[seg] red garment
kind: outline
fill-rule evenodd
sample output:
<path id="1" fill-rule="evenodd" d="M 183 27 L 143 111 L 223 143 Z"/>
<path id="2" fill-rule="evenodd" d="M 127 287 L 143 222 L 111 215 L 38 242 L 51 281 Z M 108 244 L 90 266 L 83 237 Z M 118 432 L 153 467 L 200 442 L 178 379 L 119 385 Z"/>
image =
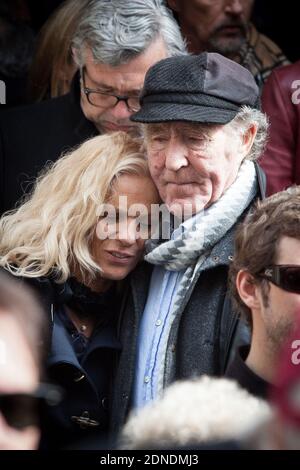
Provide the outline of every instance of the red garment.
<path id="1" fill-rule="evenodd" d="M 269 117 L 270 121 L 270 138 L 265 153 L 261 159 L 260 163 L 267 176 L 267 195 L 280 191 L 294 184 L 300 184 L 300 140 L 298 136 L 300 131 L 300 60 L 294 64 L 274 70 L 264 86 L 262 97 L 262 105 L 263 109 Z"/>

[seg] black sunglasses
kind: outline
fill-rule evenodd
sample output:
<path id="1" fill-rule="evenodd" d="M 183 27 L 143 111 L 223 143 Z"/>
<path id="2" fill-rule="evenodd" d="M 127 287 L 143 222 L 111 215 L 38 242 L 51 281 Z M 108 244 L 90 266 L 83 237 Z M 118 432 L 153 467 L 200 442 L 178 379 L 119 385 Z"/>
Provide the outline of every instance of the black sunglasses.
<path id="1" fill-rule="evenodd" d="M 259 272 L 259 277 L 266 279 L 286 291 L 300 294 L 300 265 L 275 265 L 265 268 L 260 274 Z"/>
<path id="2" fill-rule="evenodd" d="M 40 423 L 40 416 L 45 407 L 51 406 L 55 406 L 62 400 L 62 390 L 56 386 L 48 384 L 41 384 L 33 393 L 10 393 L 4 394 L 0 393 L 0 411 L 8 425 L 16 429 L 21 430 L 29 426 L 38 426 Z"/>

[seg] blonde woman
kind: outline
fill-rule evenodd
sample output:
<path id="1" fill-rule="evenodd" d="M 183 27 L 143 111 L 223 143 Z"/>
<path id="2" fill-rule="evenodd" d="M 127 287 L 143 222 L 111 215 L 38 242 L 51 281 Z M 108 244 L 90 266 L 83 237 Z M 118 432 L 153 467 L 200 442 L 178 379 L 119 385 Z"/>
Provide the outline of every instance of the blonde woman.
<path id="1" fill-rule="evenodd" d="M 44 417 L 42 428 L 45 446 L 54 448 L 65 446 L 92 433 L 105 436 L 108 430 L 111 390 L 114 368 L 120 347 L 116 330 L 121 301 L 122 289 L 116 289 L 118 283 L 132 271 L 142 257 L 146 237 L 140 235 L 139 216 L 129 210 L 135 204 L 142 204 L 150 215 L 151 204 L 159 203 L 158 194 L 148 172 L 147 163 L 140 149 L 140 142 L 121 132 L 95 137 L 59 160 L 38 179 L 33 193 L 27 201 L 17 209 L 4 215 L 0 221 L 0 265 L 15 276 L 26 280 L 33 285 L 46 305 L 51 329 L 51 340 L 47 364 L 48 378 L 62 386 L 65 391 L 65 398 L 52 414 Z M 103 207 L 114 209 L 117 216 L 114 224 L 110 221 Z M 124 213 L 124 197 L 129 211 Z M 123 206 L 118 205 L 121 198 Z"/>

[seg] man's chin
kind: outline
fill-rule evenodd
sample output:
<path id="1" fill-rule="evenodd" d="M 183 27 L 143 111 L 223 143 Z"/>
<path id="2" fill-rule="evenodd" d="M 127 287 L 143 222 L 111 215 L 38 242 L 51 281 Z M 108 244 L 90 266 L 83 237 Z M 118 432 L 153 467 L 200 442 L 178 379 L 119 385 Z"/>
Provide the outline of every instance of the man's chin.
<path id="1" fill-rule="evenodd" d="M 239 53 L 241 48 L 243 47 L 246 41 L 246 37 L 242 34 L 234 36 L 224 33 L 224 34 L 212 39 L 210 43 L 210 47 L 209 48 L 211 52 L 216 52 L 221 54 L 227 57 L 233 56 Z"/>

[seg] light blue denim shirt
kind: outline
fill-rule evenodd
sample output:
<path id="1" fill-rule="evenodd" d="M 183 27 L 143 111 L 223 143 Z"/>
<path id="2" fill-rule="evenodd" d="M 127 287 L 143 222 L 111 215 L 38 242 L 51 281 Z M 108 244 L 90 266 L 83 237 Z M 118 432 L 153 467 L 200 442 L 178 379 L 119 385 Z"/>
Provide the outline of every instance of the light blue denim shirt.
<path id="1" fill-rule="evenodd" d="M 170 320 L 170 313 L 182 278 L 184 274 L 185 270 L 177 271 L 168 271 L 162 266 L 155 266 L 152 273 L 147 301 L 145 307 L 141 320 L 138 337 L 137 344 L 136 375 L 135 376 L 133 398 L 133 407 L 140 408 L 156 398 L 157 394 L 159 365 L 164 358 L 160 352 L 160 350 L 167 340 L 166 335 L 169 330 L 167 326 Z M 192 217 L 180 225 L 173 233 L 171 239 L 175 238 L 176 236 L 192 226 L 195 221 L 195 217 Z"/>

